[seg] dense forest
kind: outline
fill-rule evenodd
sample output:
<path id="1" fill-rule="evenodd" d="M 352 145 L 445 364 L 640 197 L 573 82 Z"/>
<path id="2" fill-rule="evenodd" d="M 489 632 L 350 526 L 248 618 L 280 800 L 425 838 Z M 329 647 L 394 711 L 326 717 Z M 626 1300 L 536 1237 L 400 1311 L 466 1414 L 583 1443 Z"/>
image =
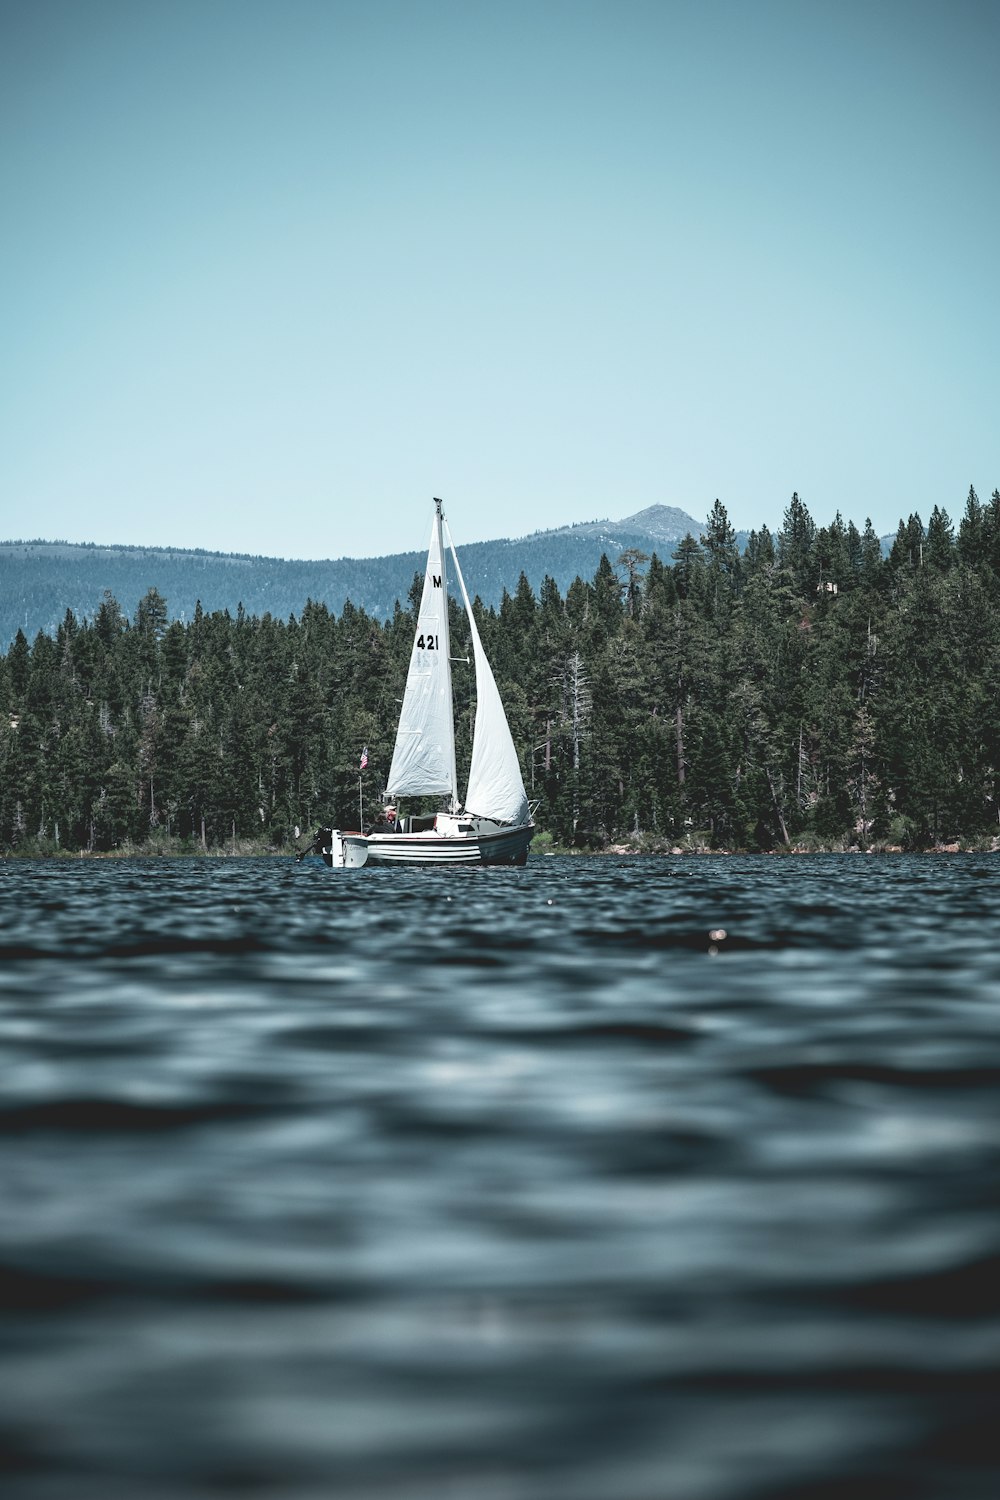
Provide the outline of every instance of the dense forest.
<path id="1" fill-rule="evenodd" d="M 611 840 L 747 849 L 927 847 L 957 839 L 987 843 L 1000 831 L 1000 492 L 984 504 L 971 489 L 958 526 L 936 506 L 926 527 L 917 514 L 902 522 L 887 558 L 869 522 L 863 532 L 839 517 L 821 528 L 794 494 L 776 536 L 762 527 L 742 550 L 718 500 L 699 539 L 688 534 L 667 561 L 631 546 L 562 592 L 550 576 L 535 594 L 527 578 L 495 608 L 476 603 L 480 631 L 503 695 L 540 828 L 562 842 L 596 846 Z M 416 580 L 407 601 L 383 621 L 348 603 L 339 615 L 312 601 L 289 619 L 196 609 L 190 622 L 170 621 L 165 598 L 151 588 L 128 619 L 109 592 L 91 623 L 68 613 L 55 634 L 17 635 L 0 664 L 0 850 L 44 853 L 60 850 L 290 848 L 294 826 L 358 825 L 359 783 L 368 808 L 377 806 L 387 772 L 411 641 Z M 455 669 L 461 773 L 469 755 L 473 702 L 472 667 Z M 467 627 L 456 609 L 451 643 L 456 657 L 466 656 Z"/>

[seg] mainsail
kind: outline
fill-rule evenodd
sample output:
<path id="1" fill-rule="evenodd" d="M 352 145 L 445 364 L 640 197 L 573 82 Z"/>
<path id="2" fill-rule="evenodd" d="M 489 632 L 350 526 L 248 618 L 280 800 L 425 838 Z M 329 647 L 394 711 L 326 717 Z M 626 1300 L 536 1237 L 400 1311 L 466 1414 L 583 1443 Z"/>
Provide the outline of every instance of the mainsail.
<path id="1" fill-rule="evenodd" d="M 439 507 L 433 524 L 422 596 L 392 761 L 386 791 L 393 796 L 450 793 L 453 808 L 457 808 L 457 784 L 448 623 L 447 588 Z"/>

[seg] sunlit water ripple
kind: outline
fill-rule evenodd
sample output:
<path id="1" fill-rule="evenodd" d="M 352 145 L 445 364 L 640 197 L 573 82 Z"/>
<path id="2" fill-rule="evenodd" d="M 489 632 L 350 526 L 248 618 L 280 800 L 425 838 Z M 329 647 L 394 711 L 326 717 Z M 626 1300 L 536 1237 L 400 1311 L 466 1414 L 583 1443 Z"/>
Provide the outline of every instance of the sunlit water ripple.
<path id="1" fill-rule="evenodd" d="M 986 1500 L 1000 1493 L 1000 1226 L 1000 965 L 998 857 L 534 858 L 525 870 L 336 872 L 292 860 L 0 862 L 0 1301 L 0 1453 L 17 1500 L 218 1495 L 501 1500 L 774 1500 L 778 1497 Z"/>

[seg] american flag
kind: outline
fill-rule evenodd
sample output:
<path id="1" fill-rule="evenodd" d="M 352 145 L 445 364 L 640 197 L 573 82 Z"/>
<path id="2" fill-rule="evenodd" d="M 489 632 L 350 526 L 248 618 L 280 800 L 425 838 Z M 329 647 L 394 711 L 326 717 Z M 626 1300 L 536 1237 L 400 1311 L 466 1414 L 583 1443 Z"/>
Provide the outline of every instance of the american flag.
<path id="1" fill-rule="evenodd" d="M 360 761 L 360 771 L 366 769 L 368 764 L 368 748 L 366 744 L 363 750 Z"/>

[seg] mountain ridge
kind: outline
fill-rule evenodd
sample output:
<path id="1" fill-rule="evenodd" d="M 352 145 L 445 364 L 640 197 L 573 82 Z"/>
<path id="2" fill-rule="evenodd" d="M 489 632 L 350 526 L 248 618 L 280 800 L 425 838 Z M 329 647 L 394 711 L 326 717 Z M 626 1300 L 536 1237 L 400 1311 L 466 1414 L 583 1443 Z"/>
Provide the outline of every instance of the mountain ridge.
<path id="1" fill-rule="evenodd" d="M 127 616 L 132 617 L 140 599 L 152 587 L 166 599 L 170 618 L 191 619 L 198 602 L 206 612 L 243 609 L 250 615 L 298 616 L 308 599 L 325 604 L 339 614 L 346 600 L 381 619 L 391 614 L 397 601 L 406 601 L 414 573 L 423 570 L 424 552 L 402 552 L 366 558 L 290 559 L 182 548 L 18 539 L 0 542 L 0 649 L 6 650 L 19 628 L 31 640 L 40 631 L 53 636 L 69 609 L 80 620 L 93 618 L 106 592 L 112 593 Z M 688 532 L 698 537 L 704 526 L 678 507 L 655 505 L 619 521 L 605 519 L 537 532 L 528 536 L 464 544 L 459 553 L 470 596 L 479 596 L 486 605 L 499 606 L 504 590 L 513 593 L 523 572 L 536 593 L 548 575 L 564 593 L 576 577 L 592 578 L 603 555 L 633 547 L 666 555 Z"/>

